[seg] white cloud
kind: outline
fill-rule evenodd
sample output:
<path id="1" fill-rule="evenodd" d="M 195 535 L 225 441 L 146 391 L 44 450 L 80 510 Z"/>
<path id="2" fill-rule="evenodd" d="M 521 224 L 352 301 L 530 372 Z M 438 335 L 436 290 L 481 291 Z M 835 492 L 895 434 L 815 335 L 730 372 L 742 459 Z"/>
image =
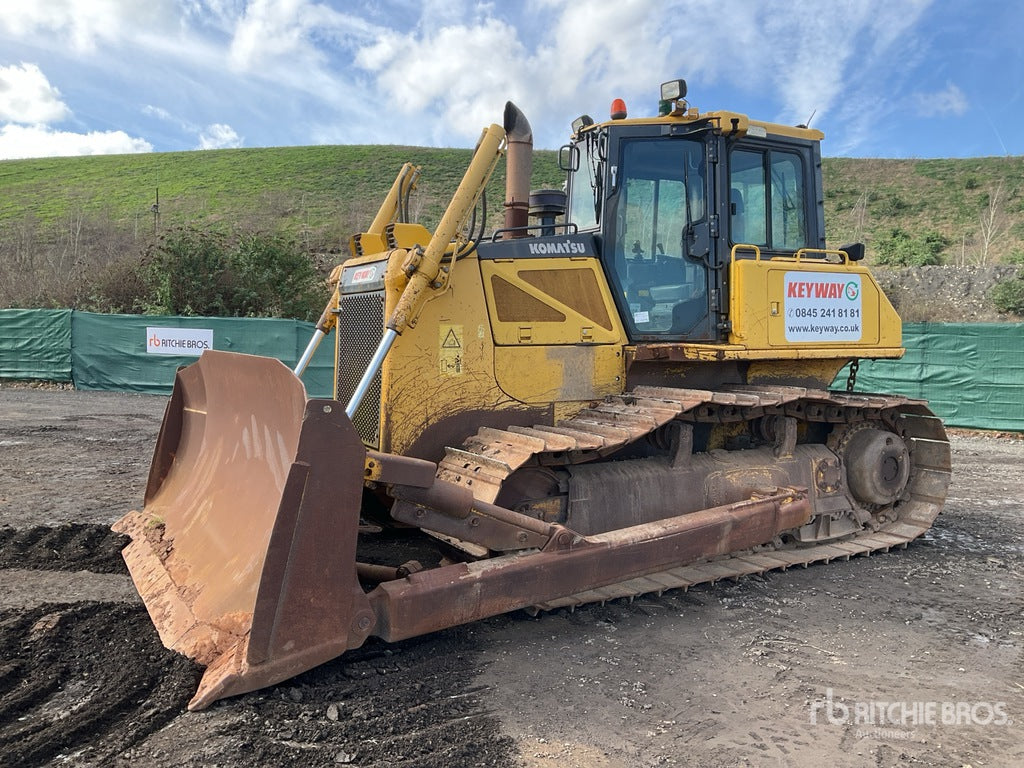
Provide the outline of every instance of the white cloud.
<path id="1" fill-rule="evenodd" d="M 614 3 L 578 3 L 550 2 L 533 9 L 537 29 L 525 29 L 524 20 L 507 20 L 490 5 L 477 5 L 439 24 L 437 16 L 423 13 L 417 25 L 407 32 L 383 29 L 356 53 L 354 64 L 375 78 L 379 104 L 385 109 L 417 116 L 416 127 L 430 131 L 420 141 L 450 142 L 453 134 L 463 140 L 475 139 L 483 125 L 499 120 L 504 100 L 514 99 L 532 120 L 539 145 L 554 146 L 566 137 L 570 119 L 596 101 L 606 106 L 614 95 L 627 97 L 641 90 L 654 95 L 663 73 L 672 70 L 666 62 L 672 44 L 661 17 L 643 0 L 620 0 Z M 654 109 L 656 95 L 648 99 Z M 537 131 L 544 124 L 553 128 Z"/>
<path id="2" fill-rule="evenodd" d="M 378 104 L 417 117 L 417 126 L 435 139 L 457 135 L 464 140 L 474 139 L 481 124 L 495 119 L 505 98 L 514 98 L 532 119 L 540 146 L 552 146 L 564 139 L 568 121 L 580 112 L 606 108 L 612 97 L 624 97 L 632 115 L 653 114 L 659 82 L 674 77 L 687 77 L 699 107 L 745 109 L 744 104 L 714 102 L 717 82 L 751 95 L 756 102 L 772 104 L 777 113 L 757 116 L 792 123 L 804 122 L 815 111 L 818 125 L 868 73 L 887 68 L 914 45 L 910 33 L 931 0 L 908 0 L 895 6 L 879 0 L 849 0 L 823 13 L 817 0 L 771 0 L 757 5 L 744 0 L 668 0 L 655 6 L 645 0 L 579 3 L 568 0 L 533 0 L 525 12 L 516 13 L 514 5 L 456 3 L 460 13 L 441 17 L 423 11 L 415 25 L 405 31 L 382 28 L 355 53 L 354 64 L 373 78 L 383 98 Z"/>
<path id="3" fill-rule="evenodd" d="M 832 143 L 858 144 L 857 116 L 918 105 L 924 110 L 961 110 L 963 93 L 952 87 L 917 103 L 912 96 L 918 61 L 928 43 L 922 32 L 930 0 L 844 0 L 822 12 L 819 0 L 593 0 L 532 0 L 504 4 L 491 0 L 247 0 L 0 0 L 0 48 L 9 43 L 12 57 L 37 62 L 47 71 L 51 59 L 63 60 L 62 73 L 80 72 L 84 87 L 66 73 L 59 82 L 66 99 L 52 88 L 51 105 L 71 104 L 84 129 L 97 117 L 102 128 L 118 128 L 121 114 L 143 114 L 167 123 L 160 135 L 172 146 L 231 146 L 242 132 L 250 145 L 327 141 L 469 145 L 486 123 L 499 121 L 504 100 L 514 99 L 531 119 L 538 147 L 553 148 L 566 139 L 570 120 L 585 111 L 603 120 L 612 97 L 623 97 L 634 116 L 654 114 L 659 82 L 675 77 L 688 78 L 694 106 L 744 110 L 763 118 L 798 124 L 816 110 L 814 125 L 832 133 Z M 230 120 L 233 136 L 212 128 Z"/>
<path id="4" fill-rule="evenodd" d="M 174 118 L 169 111 L 161 107 L 147 104 L 141 110 L 145 115 L 158 118 L 158 119 L 169 122 L 174 122 Z"/>
<path id="5" fill-rule="evenodd" d="M 100 45 L 124 40 L 137 34 L 172 28 L 178 12 L 175 0 L 71 0 L 50 0 L 31 2 L 24 0 L 0 0 L 0 29 L 20 38 L 38 37 L 52 41 L 55 36 L 64 44 L 81 54 L 93 53 Z"/>
<path id="6" fill-rule="evenodd" d="M 231 148 L 237 148 L 243 146 L 244 140 L 233 127 L 225 123 L 214 123 L 202 128 L 179 118 L 172 114 L 165 108 L 152 105 L 145 105 L 142 109 L 143 114 L 160 120 L 175 126 L 182 132 L 195 135 L 198 143 L 195 148 L 201 150 Z"/>
<path id="7" fill-rule="evenodd" d="M 356 64 L 376 74 L 377 84 L 382 91 L 383 101 L 404 114 L 430 113 L 436 101 L 441 108 L 437 116 L 449 124 L 451 129 L 467 137 L 478 136 L 482 119 L 492 123 L 497 113 L 488 107 L 508 94 L 519 73 L 506 62 L 524 58 L 525 52 L 513 28 L 498 19 L 487 19 L 474 26 L 449 26 L 431 30 L 426 38 L 418 39 L 415 33 L 408 35 L 382 34 L 374 44 L 361 50 L 356 57 Z"/>
<path id="8" fill-rule="evenodd" d="M 63 101 L 60 92 L 50 84 L 47 78 L 36 64 L 23 64 L 0 67 L 0 120 L 5 122 L 0 128 L 0 159 L 9 159 L 35 157 L 131 153 L 152 151 L 152 146 L 145 140 L 131 137 L 123 131 L 95 131 L 80 133 L 53 129 L 49 124 L 61 122 L 71 117 L 71 111 Z"/>
<path id="9" fill-rule="evenodd" d="M 23 63 L 19 65 L 0 66 L 0 121 L 13 122 L 23 124 L 44 124 L 58 122 L 69 117 L 71 112 L 63 102 L 59 91 L 51 85 L 37 65 Z"/>
<path id="10" fill-rule="evenodd" d="M 228 58 L 230 65 L 238 71 L 258 72 L 268 66 L 288 63 L 293 71 L 298 63 L 320 67 L 328 65 L 328 51 L 333 48 L 350 48 L 356 39 L 366 39 L 375 29 L 363 19 L 335 10 L 327 4 L 302 0 L 252 0 L 240 15 L 231 18 L 221 9 L 218 14 L 220 19 L 233 27 Z M 312 74 L 307 70 L 293 72 L 299 78 Z"/>
<path id="11" fill-rule="evenodd" d="M 789 123 L 802 123 L 815 111 L 817 124 L 845 97 L 878 71 L 880 65 L 890 72 L 895 61 L 906 63 L 916 44 L 911 32 L 932 0 L 908 0 L 897 4 L 876 0 L 853 0 L 829 6 L 827 13 L 822 10 L 819 0 L 777 0 L 753 6 L 740 0 L 732 0 L 731 7 L 717 8 L 716 12 L 741 21 L 742 39 L 732 43 L 727 39 L 733 29 L 719 26 L 719 34 L 726 36 L 709 47 L 727 52 L 712 64 L 732 82 L 754 92 L 765 88 L 766 94 L 783 105 L 774 119 Z"/>
<path id="12" fill-rule="evenodd" d="M 229 148 L 237 148 L 243 146 L 243 140 L 231 126 L 226 124 L 216 123 L 209 126 L 199 134 L 199 144 L 197 148 L 201 150 Z"/>
<path id="13" fill-rule="evenodd" d="M 149 152 L 154 149 L 147 141 L 129 136 L 124 131 L 95 131 L 83 134 L 64 131 L 53 130 L 44 126 L 25 126 L 10 124 L 0 127 L 0 159 L 10 159 L 40 157 L 133 153 Z"/>
<path id="14" fill-rule="evenodd" d="M 963 91 L 952 82 L 948 82 L 944 90 L 933 93 L 919 93 L 914 96 L 917 112 L 921 117 L 954 116 L 961 116 L 968 111 L 968 101 Z"/>

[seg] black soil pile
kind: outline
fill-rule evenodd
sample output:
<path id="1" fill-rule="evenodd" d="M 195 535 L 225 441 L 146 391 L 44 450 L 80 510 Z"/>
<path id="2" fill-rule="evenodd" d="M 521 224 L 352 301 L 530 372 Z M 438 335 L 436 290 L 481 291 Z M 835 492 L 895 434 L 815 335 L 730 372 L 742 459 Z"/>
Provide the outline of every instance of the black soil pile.
<path id="1" fill-rule="evenodd" d="M 0 612 L 0 730 L 0 750 L 5 768 L 22 768 L 45 765 L 54 759 L 71 757 L 85 764 L 109 764 L 113 757 L 181 714 L 198 680 L 198 668 L 188 660 L 163 648 L 143 607 L 109 603 L 78 603 L 71 605 L 46 605 L 27 612 Z"/>
<path id="2" fill-rule="evenodd" d="M 31 768 L 50 765 L 160 767 L 231 765 L 268 766 L 401 766 L 431 768 L 456 765 L 509 766 L 518 763 L 513 742 L 501 734 L 498 718 L 483 707 L 471 626 L 391 645 L 376 641 L 276 687 L 220 702 L 201 714 L 185 712 L 203 670 L 185 658 L 164 648 L 142 604 L 82 601 L 0 612 L 0 764 L 5 768 Z M 73 525 L 25 529 L 0 528 L 0 568 L 107 573 L 125 572 L 120 550 L 128 540 L 101 525 Z M 0 578 L 16 578 L 12 570 Z"/>
<path id="3" fill-rule="evenodd" d="M 17 568 L 39 570 L 70 571 L 87 570 L 96 573 L 121 573 L 126 571 L 121 551 L 129 541 L 127 537 L 113 532 L 106 526 L 75 523 L 56 527 L 38 526 L 25 530 L 20 530 L 7 526 L 0 528 L 0 568 Z"/>

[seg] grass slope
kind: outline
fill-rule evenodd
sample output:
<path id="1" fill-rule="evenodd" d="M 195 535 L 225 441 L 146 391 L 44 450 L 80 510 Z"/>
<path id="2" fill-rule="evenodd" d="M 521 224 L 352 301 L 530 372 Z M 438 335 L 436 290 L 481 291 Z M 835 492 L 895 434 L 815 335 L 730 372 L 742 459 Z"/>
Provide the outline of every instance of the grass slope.
<path id="1" fill-rule="evenodd" d="M 313 146 L 0 161 L 0 232 L 29 224 L 44 232 L 66 231 L 82 218 L 139 236 L 154 230 L 153 206 L 159 189 L 160 227 L 225 225 L 297 235 L 311 249 L 340 250 L 350 234 L 368 223 L 402 163 L 408 160 L 424 167 L 418 194 L 412 212 L 426 225 L 435 224 L 470 159 L 469 150 L 390 146 Z M 990 262 L 1024 251 L 1024 156 L 951 160 L 825 159 L 826 221 L 830 244 L 864 240 L 869 247 L 897 226 L 917 236 L 934 231 L 949 241 L 942 258 L 949 263 L 976 260 L 982 244 L 982 217 L 991 212 L 990 200 L 996 199 L 995 235 L 991 242 Z M 536 152 L 532 187 L 560 187 L 563 178 L 553 151 Z M 490 222 L 500 221 L 505 166 L 500 165 L 489 187 Z"/>
<path id="2" fill-rule="evenodd" d="M 836 158 L 824 160 L 827 232 L 833 242 L 866 241 L 869 246 L 887 231 L 897 227 L 919 236 L 930 231 L 943 235 L 950 243 L 944 254 L 946 262 L 975 261 L 983 238 L 982 219 L 993 213 L 990 223 L 993 228 L 992 256 L 996 260 L 1024 251 L 1024 156 L 961 159 L 889 160 Z"/>
<path id="3" fill-rule="evenodd" d="M 75 217 L 102 218 L 120 228 L 153 229 L 152 207 L 159 191 L 160 227 L 201 226 L 222 223 L 293 232 L 329 233 L 344 237 L 368 223 L 405 160 L 422 166 L 418 212 L 427 223 L 436 222 L 472 156 L 468 150 L 389 146 L 313 146 L 258 149 L 238 149 L 108 156 L 33 159 L 0 162 L 0 228 L 29 219 L 46 228 L 60 228 Z M 537 152 L 534 165 L 534 187 L 561 185 L 554 152 Z M 488 187 L 491 210 L 500 209 L 505 173 L 501 165 Z"/>

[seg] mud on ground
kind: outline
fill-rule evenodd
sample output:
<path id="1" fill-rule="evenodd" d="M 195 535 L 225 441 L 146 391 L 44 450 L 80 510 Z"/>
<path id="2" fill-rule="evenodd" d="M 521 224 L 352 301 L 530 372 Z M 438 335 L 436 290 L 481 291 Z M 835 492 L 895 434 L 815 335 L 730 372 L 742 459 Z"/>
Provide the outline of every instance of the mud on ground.
<path id="1" fill-rule="evenodd" d="M 116 554 L 122 540 L 106 530 L 110 523 L 140 502 L 165 398 L 123 394 L 3 388 L 0 401 L 0 766 L 27 766 L 448 766 L 896 766 L 1007 766 L 1024 764 L 1024 471 L 1024 441 L 961 432 L 953 437 L 955 475 L 946 510 L 929 536 L 901 551 L 665 594 L 530 618 L 517 613 L 393 645 L 375 642 L 279 686 L 219 703 L 199 714 L 183 710 L 197 683 L 200 668 L 162 647 Z"/>

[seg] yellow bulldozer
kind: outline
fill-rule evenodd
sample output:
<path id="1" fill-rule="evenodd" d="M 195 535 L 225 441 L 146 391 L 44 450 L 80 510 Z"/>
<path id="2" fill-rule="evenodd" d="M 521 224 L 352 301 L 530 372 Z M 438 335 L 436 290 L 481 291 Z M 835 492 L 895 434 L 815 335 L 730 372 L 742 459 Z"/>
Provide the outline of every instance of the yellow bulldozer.
<path id="1" fill-rule="evenodd" d="M 124 557 L 164 643 L 207 666 L 191 709 L 279 682 L 376 638 L 391 642 L 517 609 L 552 610 L 901 547 L 928 529 L 943 504 L 950 478 L 950 452 L 943 425 L 920 400 L 853 392 L 858 360 L 901 356 L 901 321 L 863 262 L 864 246 L 826 247 L 819 130 L 755 121 L 737 112 L 701 112 L 687 103 L 684 80 L 663 83 L 657 116 L 630 118 L 619 99 L 604 123 L 581 115 L 559 157 L 566 187 L 531 192 L 532 129 L 515 105 L 506 105 L 503 124 L 484 129 L 465 175 L 434 232 L 407 220 L 420 169 L 405 165 L 366 232 L 352 237 L 350 258 L 333 271 L 334 292 L 295 371 L 273 359 L 211 351 L 178 373 L 156 447 L 143 507 L 115 525 L 131 537 Z M 299 376 L 320 339 L 334 332 L 337 388 L 332 399 L 309 399 Z M 504 226 L 487 233 L 482 193 L 499 160 L 507 154 Z M 847 365 L 847 387 L 828 389 Z"/>

